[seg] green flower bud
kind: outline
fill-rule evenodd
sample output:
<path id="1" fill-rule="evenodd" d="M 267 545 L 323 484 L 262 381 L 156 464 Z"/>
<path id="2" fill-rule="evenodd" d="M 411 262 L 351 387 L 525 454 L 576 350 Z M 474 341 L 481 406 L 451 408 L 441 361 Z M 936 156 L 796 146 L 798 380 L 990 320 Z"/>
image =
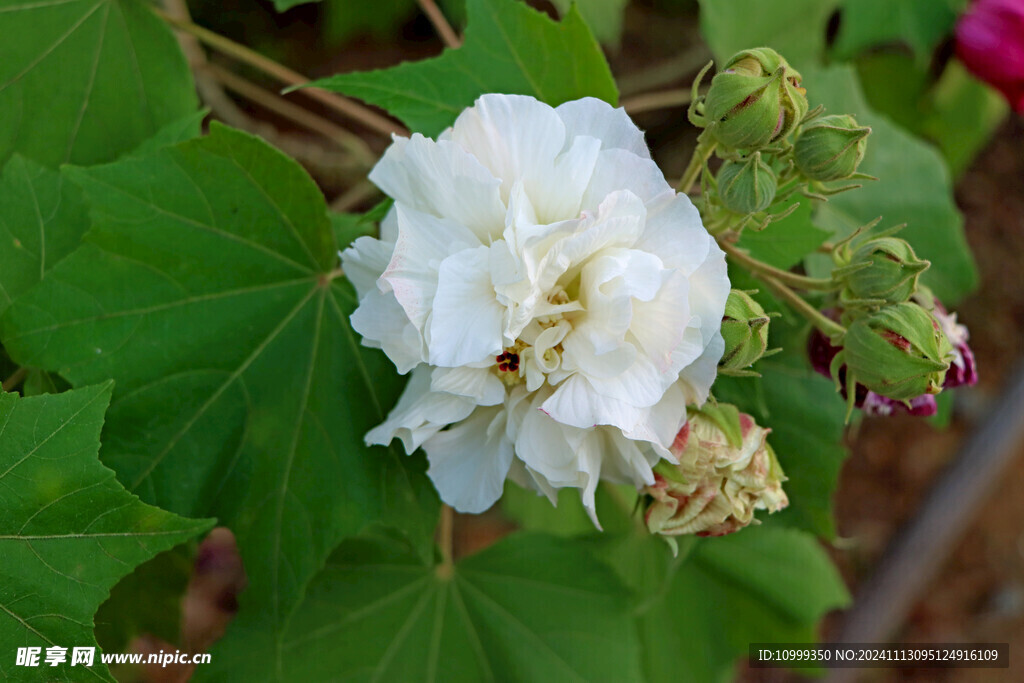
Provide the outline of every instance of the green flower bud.
<path id="1" fill-rule="evenodd" d="M 797 168 L 807 177 L 813 180 L 826 182 L 848 178 L 855 173 L 864 156 L 868 135 L 872 132 L 869 127 L 859 126 L 851 115 L 831 115 L 820 118 L 804 128 L 794 146 L 794 157 Z"/>
<path id="2" fill-rule="evenodd" d="M 914 303 L 901 303 L 886 307 L 856 320 L 850 325 L 843 339 L 843 350 L 833 361 L 833 368 L 838 368 L 843 361 L 848 369 L 847 385 L 858 382 L 877 394 L 905 402 L 926 393 L 940 393 L 952 354 L 952 347 L 935 318 L 922 307 Z"/>
<path id="3" fill-rule="evenodd" d="M 703 103 L 703 113 L 708 121 L 708 130 L 723 147 L 738 149 L 758 149 L 789 135 L 807 112 L 808 106 L 804 89 L 800 87 L 801 76 L 776 52 L 766 47 L 736 53 L 713 79 Z"/>
<path id="4" fill-rule="evenodd" d="M 749 214 L 764 210 L 770 206 L 778 189 L 776 175 L 768 165 L 762 161 L 760 153 L 756 152 L 744 162 L 726 161 L 719 170 L 717 178 L 718 195 L 724 207 L 739 214 Z"/>
<path id="5" fill-rule="evenodd" d="M 721 333 L 725 341 L 725 351 L 719 363 L 720 371 L 724 374 L 743 376 L 753 374 L 745 370 L 764 355 L 767 349 L 770 319 L 761 306 L 745 292 L 733 289 L 728 297 L 721 326 Z"/>
<path id="6" fill-rule="evenodd" d="M 833 272 L 833 278 L 844 285 L 840 295 L 842 302 L 848 306 L 863 303 L 878 305 L 886 303 L 901 303 L 908 300 L 917 291 L 919 275 L 930 266 L 930 261 L 918 259 L 909 242 L 896 237 L 884 236 L 867 240 L 855 248 L 840 244 L 833 256 L 838 267 Z"/>

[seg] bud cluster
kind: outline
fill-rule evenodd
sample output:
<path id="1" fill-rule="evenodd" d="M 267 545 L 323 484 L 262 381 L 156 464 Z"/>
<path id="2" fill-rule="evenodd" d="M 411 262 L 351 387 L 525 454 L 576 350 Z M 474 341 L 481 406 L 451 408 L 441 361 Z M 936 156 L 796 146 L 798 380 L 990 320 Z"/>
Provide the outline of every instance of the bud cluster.
<path id="1" fill-rule="evenodd" d="M 693 84 L 693 99 L 688 113 L 690 121 L 704 130 L 699 142 L 704 153 L 696 156 L 694 162 L 702 164 L 707 186 L 702 193 L 703 213 L 712 232 L 739 231 L 749 224 L 760 230 L 787 214 L 783 206 L 795 192 L 819 198 L 857 186 L 836 187 L 826 184 L 861 177 L 856 171 L 864 156 L 870 128 L 859 125 L 851 115 L 820 116 L 821 108 L 810 111 L 801 75 L 776 51 L 765 47 L 741 51 L 728 60 L 712 79 L 706 94 L 698 96 L 698 87 L 710 63 Z M 712 152 L 724 161 L 714 175 L 707 164 Z M 689 185 L 690 171 L 683 178 L 683 185 Z M 770 213 L 773 206 L 779 207 L 778 213 Z"/>

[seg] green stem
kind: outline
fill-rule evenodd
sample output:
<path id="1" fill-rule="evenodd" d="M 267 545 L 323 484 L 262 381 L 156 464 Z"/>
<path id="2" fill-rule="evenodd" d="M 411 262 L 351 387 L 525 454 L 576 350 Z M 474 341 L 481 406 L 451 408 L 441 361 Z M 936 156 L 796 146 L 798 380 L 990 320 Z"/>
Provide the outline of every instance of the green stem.
<path id="1" fill-rule="evenodd" d="M 793 273 L 777 268 L 750 256 L 745 252 L 727 241 L 721 240 L 719 244 L 732 260 L 758 276 L 768 276 L 779 282 L 788 286 L 807 291 L 831 291 L 837 288 L 832 279 L 814 278 Z"/>
<path id="2" fill-rule="evenodd" d="M 698 178 L 706 163 L 717 146 L 717 142 L 709 140 L 703 132 L 698 138 L 698 144 L 692 156 L 688 166 L 681 179 L 677 188 L 679 192 L 686 193 Z"/>
<path id="3" fill-rule="evenodd" d="M 438 544 L 440 548 L 442 562 L 436 567 L 436 572 L 439 578 L 448 579 L 454 574 L 453 542 L 454 510 L 449 505 L 442 503 L 440 521 L 438 531 Z"/>
<path id="4" fill-rule="evenodd" d="M 2 383 L 2 390 L 5 392 L 9 392 L 15 388 L 24 380 L 28 373 L 28 369 L 24 367 L 19 367 L 15 372 Z"/>
<path id="5" fill-rule="evenodd" d="M 761 281 L 765 283 L 774 294 L 789 304 L 801 315 L 807 319 L 819 330 L 831 339 L 844 335 L 846 331 L 844 327 L 825 316 L 787 286 L 773 277 L 763 274 L 755 274 Z"/>

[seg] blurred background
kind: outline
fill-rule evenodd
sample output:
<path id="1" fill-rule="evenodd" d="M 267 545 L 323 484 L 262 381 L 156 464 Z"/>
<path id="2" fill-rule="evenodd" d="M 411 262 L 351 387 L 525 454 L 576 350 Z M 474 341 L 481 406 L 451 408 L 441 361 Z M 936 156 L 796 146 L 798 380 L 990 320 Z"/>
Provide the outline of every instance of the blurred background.
<path id="1" fill-rule="evenodd" d="M 871 581 L 895 572 L 892 558 L 906 529 L 920 519 L 922 504 L 964 450 L 965 443 L 1007 399 L 1003 397 L 1024 355 L 1024 121 L 1010 107 L 1024 109 L 1024 0 L 984 0 L 971 5 L 955 0 L 802 0 L 787 4 L 786 12 L 818 16 L 825 48 L 822 62 L 853 65 L 869 107 L 938 150 L 955 185 L 955 196 L 980 275 L 978 290 L 955 307 L 969 329 L 981 376 L 978 385 L 958 390 L 936 418 L 893 417 L 864 419 L 847 430 L 849 452 L 835 499 L 838 537 L 830 550 L 857 601 Z M 1006 460 L 978 464 L 995 484 L 981 487 L 978 505 L 947 480 L 945 502 L 960 524 L 939 525 L 930 536 L 935 559 L 924 574 L 900 577 L 888 587 L 910 597 L 890 635 L 895 642 L 1009 642 L 1013 658 L 1024 652 L 1024 476 L 1024 442 Z M 248 46 L 310 78 L 387 66 L 440 54 L 445 44 L 418 0 L 325 0 L 278 12 L 270 1 L 232 0 L 164 0 L 164 10 Z M 621 102 L 646 132 L 654 156 L 669 178 L 679 177 L 693 148 L 696 131 L 684 121 L 692 79 L 712 54 L 702 38 L 700 8 L 690 0 L 579 0 L 579 9 L 604 47 L 621 90 Z M 214 117 L 261 135 L 303 163 L 338 211 L 368 210 L 381 198 L 364 177 L 389 140 L 339 118 L 313 101 L 279 96 L 279 84 L 223 51 L 205 49 L 191 39 L 182 38 L 204 101 Z M 187 564 L 176 580 L 191 581 L 183 611 L 182 650 L 199 651 L 218 637 L 233 612 L 245 577 L 228 531 L 218 530 L 200 547 L 195 574 L 189 580 Z M 986 669 L 875 670 L 859 673 L 863 680 L 1014 681 L 1011 671 Z M 459 520 L 457 541 L 466 553 L 506 531 L 510 524 L 496 513 Z M 187 680 L 188 670 L 118 671 L 123 680 Z M 466 16 L 462 0 L 438 0 L 437 5 L 459 34 Z M 849 625 L 845 613 L 832 615 L 824 624 L 823 640 L 839 639 Z M 788 671 L 750 669 L 739 674 L 750 681 L 794 680 Z M 157 651 L 177 635 L 156 632 L 134 642 L 135 649 Z M 529 1 L 556 18 L 570 3 Z M 779 24 L 779 42 L 793 41 L 801 25 Z M 975 27 L 964 26 L 964 13 L 991 12 Z M 125 636 L 108 632 L 100 642 Z"/>

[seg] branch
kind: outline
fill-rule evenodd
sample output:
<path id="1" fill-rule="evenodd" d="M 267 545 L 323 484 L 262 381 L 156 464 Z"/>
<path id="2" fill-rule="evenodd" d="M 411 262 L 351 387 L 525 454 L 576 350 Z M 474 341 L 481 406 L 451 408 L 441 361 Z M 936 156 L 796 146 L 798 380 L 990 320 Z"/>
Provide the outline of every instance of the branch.
<path id="1" fill-rule="evenodd" d="M 174 17 L 159 9 L 153 8 L 155 14 L 172 26 L 191 35 L 211 47 L 259 70 L 290 86 L 301 86 L 311 82 L 306 77 L 268 58 L 253 50 L 186 20 Z M 390 136 L 391 134 L 408 135 L 407 130 L 361 104 L 322 89 L 310 88 L 302 91 L 310 97 L 379 133 Z"/>
<path id="2" fill-rule="evenodd" d="M 452 27 L 446 19 L 434 0 L 417 0 L 422 10 L 432 24 L 444 43 L 449 48 L 457 48 L 461 46 L 461 40 Z"/>

